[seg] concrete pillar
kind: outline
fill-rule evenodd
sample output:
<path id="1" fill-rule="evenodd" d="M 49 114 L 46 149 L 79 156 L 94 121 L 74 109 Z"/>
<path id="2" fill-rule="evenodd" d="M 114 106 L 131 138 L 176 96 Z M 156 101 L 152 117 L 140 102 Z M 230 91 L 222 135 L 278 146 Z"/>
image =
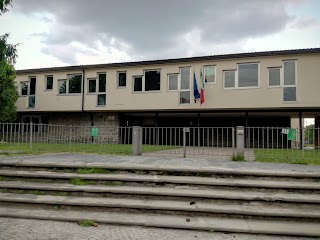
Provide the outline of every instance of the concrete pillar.
<path id="1" fill-rule="evenodd" d="M 142 127 L 137 126 L 133 126 L 132 133 L 133 131 L 132 138 L 132 155 L 138 156 L 142 155 Z"/>
<path id="2" fill-rule="evenodd" d="M 319 139 L 320 131 L 320 116 L 316 116 L 318 117 L 315 117 L 315 126 L 314 135 L 315 147 L 316 149 L 320 149 L 320 143 Z"/>
<path id="3" fill-rule="evenodd" d="M 244 155 L 245 142 L 244 135 L 245 137 L 244 132 L 244 126 L 237 126 L 236 129 L 236 146 L 237 146 L 236 150 L 238 155 Z"/>

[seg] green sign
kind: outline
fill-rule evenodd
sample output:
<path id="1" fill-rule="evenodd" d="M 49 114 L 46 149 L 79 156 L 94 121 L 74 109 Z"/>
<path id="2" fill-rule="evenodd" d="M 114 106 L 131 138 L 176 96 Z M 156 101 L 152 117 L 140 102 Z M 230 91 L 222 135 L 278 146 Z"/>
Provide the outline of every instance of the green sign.
<path id="1" fill-rule="evenodd" d="M 296 141 L 297 137 L 296 139 L 296 130 L 294 129 L 289 129 L 288 134 L 288 140 Z"/>
<path id="2" fill-rule="evenodd" d="M 92 128 L 92 132 L 91 133 L 92 137 L 97 137 L 98 135 L 98 128 Z"/>

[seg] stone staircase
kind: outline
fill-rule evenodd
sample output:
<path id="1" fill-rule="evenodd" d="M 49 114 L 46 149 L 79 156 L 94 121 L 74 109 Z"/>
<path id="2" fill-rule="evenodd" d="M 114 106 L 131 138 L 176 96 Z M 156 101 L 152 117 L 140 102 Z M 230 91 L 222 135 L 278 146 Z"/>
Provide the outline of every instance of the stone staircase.
<path id="1" fill-rule="evenodd" d="M 95 163 L 64 163 L 20 162 L 7 160 L 0 162 L 0 217 L 6 217 L 78 222 L 85 219 L 89 219 L 99 223 L 132 225 L 214 231 L 286 235 L 291 236 L 320 237 L 320 173 L 312 172 L 305 172 L 211 168 L 147 166 L 143 165 L 130 165 Z"/>

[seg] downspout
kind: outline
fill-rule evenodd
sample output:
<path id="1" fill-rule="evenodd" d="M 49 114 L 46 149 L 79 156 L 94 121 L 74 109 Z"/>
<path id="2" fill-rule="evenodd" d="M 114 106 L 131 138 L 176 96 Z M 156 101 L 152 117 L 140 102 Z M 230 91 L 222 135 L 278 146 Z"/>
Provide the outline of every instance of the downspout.
<path id="1" fill-rule="evenodd" d="M 83 67 L 82 72 L 82 104 L 81 111 L 84 112 L 84 99 L 85 85 L 85 71 Z"/>

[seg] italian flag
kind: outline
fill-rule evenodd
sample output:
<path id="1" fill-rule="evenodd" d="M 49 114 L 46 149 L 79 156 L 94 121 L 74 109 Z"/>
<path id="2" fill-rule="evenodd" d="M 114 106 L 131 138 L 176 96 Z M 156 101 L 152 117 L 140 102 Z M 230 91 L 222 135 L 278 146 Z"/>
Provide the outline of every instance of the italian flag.
<path id="1" fill-rule="evenodd" d="M 200 105 L 204 103 L 204 82 L 202 74 L 202 67 L 200 70 L 200 77 L 201 85 L 200 100 Z"/>

